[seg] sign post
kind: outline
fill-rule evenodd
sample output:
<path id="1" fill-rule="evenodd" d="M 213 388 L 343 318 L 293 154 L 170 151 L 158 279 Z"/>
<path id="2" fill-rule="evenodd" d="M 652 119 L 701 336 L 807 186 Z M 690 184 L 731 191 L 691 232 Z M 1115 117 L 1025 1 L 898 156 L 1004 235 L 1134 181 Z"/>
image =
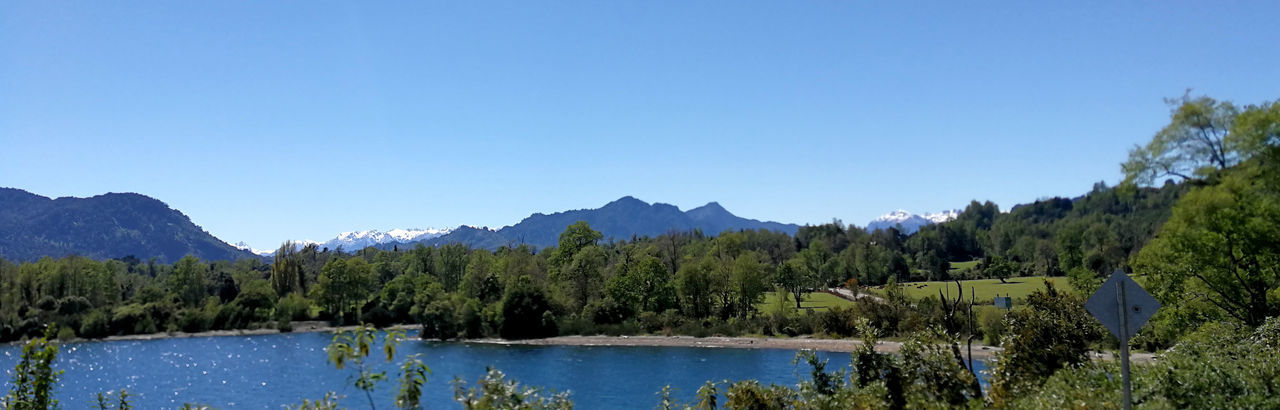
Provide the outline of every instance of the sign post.
<path id="1" fill-rule="evenodd" d="M 1121 271 L 1116 270 L 1086 302 L 1086 309 L 1119 340 L 1123 393 L 1123 409 L 1130 409 L 1132 402 L 1128 344 L 1135 332 L 1151 318 L 1160 307 L 1159 303 L 1139 285 Z"/>

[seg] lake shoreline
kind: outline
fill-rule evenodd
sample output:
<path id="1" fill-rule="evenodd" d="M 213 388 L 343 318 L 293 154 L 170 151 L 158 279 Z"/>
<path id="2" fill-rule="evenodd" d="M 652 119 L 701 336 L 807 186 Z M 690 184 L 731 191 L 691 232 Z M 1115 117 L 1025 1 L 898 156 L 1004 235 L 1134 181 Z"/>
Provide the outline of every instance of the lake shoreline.
<path id="1" fill-rule="evenodd" d="M 548 338 L 519 340 L 489 339 L 476 339 L 462 341 L 468 343 L 477 343 L 505 345 L 556 346 L 621 346 L 666 347 L 729 348 L 752 349 L 809 350 L 833 352 L 852 352 L 862 347 L 863 343 L 861 339 L 826 339 L 799 337 L 795 338 L 763 337 L 707 337 L 679 336 L 599 336 L 560 336 Z M 972 356 L 976 359 L 990 359 L 1003 348 L 974 344 Z M 904 342 L 880 340 L 876 344 L 875 351 L 885 353 L 895 353 L 902 349 Z M 965 348 L 961 346 L 962 353 Z"/>
<path id="2" fill-rule="evenodd" d="M 163 332 L 143 334 L 117 335 L 108 336 L 104 338 L 96 339 L 77 338 L 66 340 L 57 340 L 61 343 L 99 342 L 122 341 L 144 341 L 170 339 L 213 337 L 248 336 L 254 336 L 297 333 L 307 333 L 330 332 L 338 330 L 354 330 L 360 326 L 334 326 L 322 321 L 303 321 L 301 322 L 293 322 L 295 328 L 290 332 L 282 332 L 274 328 L 241 329 L 225 330 L 213 330 L 193 333 L 181 332 Z M 420 328 L 420 325 L 401 324 L 389 326 L 378 330 L 411 330 Z M 26 342 L 22 340 L 8 342 L 7 344 L 19 345 Z"/>
<path id="3" fill-rule="evenodd" d="M 595 335 L 591 336 L 574 335 L 535 339 L 511 340 L 491 338 L 477 339 L 455 339 L 441 343 L 468 343 L 498 345 L 550 346 L 602 346 L 725 348 L 748 349 L 805 350 L 851 353 L 863 345 L 862 340 L 854 338 L 844 339 L 830 339 L 806 337 L 735 337 L 713 336 L 709 337 L 648 335 L 618 336 Z M 273 328 L 218 330 L 193 333 L 182 332 L 123 335 L 115 335 L 100 339 L 73 339 L 59 342 L 67 343 L 108 341 L 142 341 L 185 338 L 271 335 L 278 334 L 332 332 L 338 330 L 354 330 L 360 326 L 334 326 L 322 321 L 294 322 L 293 332 L 282 332 Z M 974 343 L 972 347 L 972 358 L 982 360 L 992 359 L 1004 348 Z M 881 353 L 898 353 L 905 342 L 889 340 L 879 340 L 874 350 Z M 1151 362 L 1156 359 L 1156 354 L 1133 352 L 1130 359 L 1140 363 Z M 1116 352 L 1090 352 L 1090 357 L 1095 360 L 1115 360 Z M 421 325 L 401 324 L 386 327 L 378 330 L 417 330 Z M 962 354 L 968 354 L 964 345 L 960 345 Z M 21 340 L 6 344 L 22 344 Z"/>

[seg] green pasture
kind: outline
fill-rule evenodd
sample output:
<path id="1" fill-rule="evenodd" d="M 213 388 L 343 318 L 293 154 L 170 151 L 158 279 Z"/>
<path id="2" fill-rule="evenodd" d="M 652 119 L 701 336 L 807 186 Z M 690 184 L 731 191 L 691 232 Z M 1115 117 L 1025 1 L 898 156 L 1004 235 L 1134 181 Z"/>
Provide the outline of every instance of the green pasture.
<path id="1" fill-rule="evenodd" d="M 998 279 L 982 279 L 961 281 L 964 291 L 964 298 L 968 300 L 971 294 L 975 295 L 978 304 L 992 304 L 995 296 L 1009 296 L 1016 300 L 1023 299 L 1034 291 L 1044 289 L 1044 280 L 1051 281 L 1057 289 L 1069 292 L 1075 292 L 1065 277 L 1046 278 L 1042 277 L 1017 277 L 1007 279 L 1005 284 Z M 931 282 L 911 282 L 901 284 L 908 297 L 912 299 L 918 299 L 928 296 L 937 296 L 940 290 L 945 294 L 949 288 L 952 299 L 957 295 L 956 283 L 952 281 L 933 281 Z M 884 287 L 875 287 L 870 290 L 874 293 L 884 295 Z"/>
<path id="2" fill-rule="evenodd" d="M 813 292 L 809 293 L 805 293 L 801 302 L 801 307 L 812 309 L 816 311 L 824 311 L 834 306 L 847 306 L 854 303 L 847 300 L 831 294 L 820 292 Z M 791 309 L 795 309 L 795 304 L 789 293 L 783 292 L 767 292 L 764 301 L 756 305 L 757 310 L 761 312 L 771 312 L 776 310 L 779 302 L 779 298 L 785 296 L 786 298 L 785 307 Z"/>

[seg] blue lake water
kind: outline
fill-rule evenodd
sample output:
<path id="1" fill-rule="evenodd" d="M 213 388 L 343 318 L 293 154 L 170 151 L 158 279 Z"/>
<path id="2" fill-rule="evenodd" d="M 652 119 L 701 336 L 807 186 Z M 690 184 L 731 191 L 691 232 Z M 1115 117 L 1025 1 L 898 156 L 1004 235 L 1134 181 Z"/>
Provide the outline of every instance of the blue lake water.
<path id="1" fill-rule="evenodd" d="M 63 345 L 55 367 L 65 371 L 55 394 L 65 408 L 87 408 L 95 403 L 96 393 L 128 388 L 135 408 L 172 408 L 191 401 L 220 408 L 281 408 L 287 404 L 299 404 L 303 398 L 317 399 L 330 390 L 344 397 L 340 403 L 351 408 L 367 408 L 365 396 L 350 384 L 351 369 L 337 370 L 328 363 L 324 349 L 333 337 L 328 333 L 296 333 L 290 334 L 72 343 Z M 457 376 L 471 386 L 491 365 L 524 384 L 569 391 L 579 408 L 651 408 L 659 403 L 658 392 L 666 385 L 673 386 L 677 398 L 688 402 L 705 381 L 757 379 L 764 383 L 792 385 L 809 376 L 807 365 L 792 365 L 795 350 L 661 347 L 521 346 L 484 344 L 423 342 L 415 338 L 402 343 L 397 359 L 418 352 L 433 371 L 423 391 L 423 401 L 430 408 L 454 408 L 452 381 Z M 373 362 L 392 379 L 384 382 L 374 396 L 379 408 L 392 408 L 397 368 L 378 357 Z M 0 346 L 0 369 L 4 369 L 6 384 L 21 352 L 19 345 Z M 828 370 L 849 366 L 850 354 L 819 352 L 820 357 L 829 359 Z"/>

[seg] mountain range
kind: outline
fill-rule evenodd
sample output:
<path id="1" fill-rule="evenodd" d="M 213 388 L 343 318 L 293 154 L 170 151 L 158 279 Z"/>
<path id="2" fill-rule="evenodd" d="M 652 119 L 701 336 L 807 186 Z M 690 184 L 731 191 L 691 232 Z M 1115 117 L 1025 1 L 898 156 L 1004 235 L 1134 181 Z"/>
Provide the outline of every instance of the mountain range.
<path id="1" fill-rule="evenodd" d="M 257 257 L 252 253 L 239 249 L 220 240 L 193 223 L 187 216 L 156 199 L 133 193 L 111 193 L 85 198 L 66 197 L 54 199 L 11 188 L 0 188 L 0 257 L 20 261 L 32 261 L 45 256 L 57 257 L 77 255 L 98 259 L 117 258 L 132 255 L 145 260 L 153 257 L 162 262 L 173 262 L 189 254 L 212 260 L 231 260 Z"/>
<path id="2" fill-rule="evenodd" d="M 46 256 L 79 255 L 97 259 L 118 258 L 132 255 L 145 260 L 154 257 L 169 264 L 189 254 L 208 260 L 229 260 L 269 256 L 274 250 L 253 249 L 243 242 L 232 245 L 217 238 L 193 223 L 187 216 L 156 199 L 135 193 L 110 193 L 87 198 L 68 197 L 52 199 L 14 188 L 0 188 L 0 257 L 20 261 L 30 261 Z M 524 244 L 540 249 L 556 245 L 564 228 L 579 220 L 586 221 L 608 239 L 625 240 L 633 237 L 656 236 L 672 231 L 685 232 L 698 229 L 711 236 L 728 230 L 761 229 L 795 234 L 800 226 L 738 217 L 714 202 L 686 211 L 665 203 L 648 203 L 627 195 L 596 209 L 573 210 L 548 214 L 536 213 L 515 224 L 498 229 L 464 226 L 452 229 L 396 229 L 384 232 L 373 230 L 345 232 L 325 242 L 298 241 L 332 249 L 356 250 L 371 246 L 383 248 L 421 244 L 432 246 L 455 243 L 486 249 Z"/>
<path id="3" fill-rule="evenodd" d="M 430 246 L 448 243 L 463 243 L 473 247 L 494 249 L 499 246 L 525 244 L 538 248 L 543 248 L 556 245 L 560 234 L 567 226 L 579 221 L 585 221 L 594 229 L 601 232 L 605 239 L 625 240 L 633 237 L 656 236 L 672 231 L 691 231 L 697 229 L 708 235 L 715 235 L 728 230 L 761 229 L 796 234 L 799 225 L 743 218 L 732 214 L 715 201 L 688 211 L 682 211 L 676 206 L 663 203 L 648 203 L 630 196 L 626 196 L 595 209 L 581 209 L 548 214 L 536 213 L 513 225 L 494 230 L 470 227 L 461 227 L 448 234 L 421 242 Z"/>
<path id="4" fill-rule="evenodd" d="M 870 232 L 881 229 L 886 229 L 892 227 L 896 227 L 903 233 L 908 235 L 914 233 L 924 226 L 949 221 L 956 218 L 960 214 L 961 210 L 951 210 L 935 213 L 916 214 L 903 210 L 898 210 L 893 212 L 883 215 L 869 222 L 865 229 Z"/>
<path id="5" fill-rule="evenodd" d="M 215 237 L 193 223 L 187 216 L 156 199 L 135 193 L 110 193 L 87 198 L 66 197 L 53 199 L 13 188 L 0 188 L 0 257 L 21 261 L 30 261 L 45 256 L 79 255 L 98 259 L 117 258 L 133 255 L 143 259 L 155 258 L 162 262 L 172 262 L 188 254 L 209 260 L 226 260 L 270 256 L 275 250 L 253 249 L 243 242 L 231 245 Z M 728 230 L 761 229 L 796 234 L 799 225 L 737 217 L 715 201 L 684 212 L 672 204 L 649 203 L 627 195 L 599 208 L 572 210 L 547 214 L 535 213 L 515 224 L 498 229 L 465 225 L 450 229 L 394 229 L 387 231 L 371 230 L 344 232 L 324 242 L 306 240 L 296 241 L 300 246 L 313 243 L 322 248 L 352 251 L 372 246 L 387 249 L 399 246 L 436 246 L 455 243 L 486 249 L 525 244 L 539 249 L 557 245 L 559 234 L 569 225 L 580 220 L 587 222 L 607 239 L 624 240 L 634 237 L 657 236 L 671 231 L 684 232 L 698 230 L 711 236 Z M 896 227 L 906 234 L 914 233 L 922 226 L 952 220 L 959 214 L 958 210 L 920 214 L 900 210 L 881 216 L 867 224 L 867 231 Z"/>

